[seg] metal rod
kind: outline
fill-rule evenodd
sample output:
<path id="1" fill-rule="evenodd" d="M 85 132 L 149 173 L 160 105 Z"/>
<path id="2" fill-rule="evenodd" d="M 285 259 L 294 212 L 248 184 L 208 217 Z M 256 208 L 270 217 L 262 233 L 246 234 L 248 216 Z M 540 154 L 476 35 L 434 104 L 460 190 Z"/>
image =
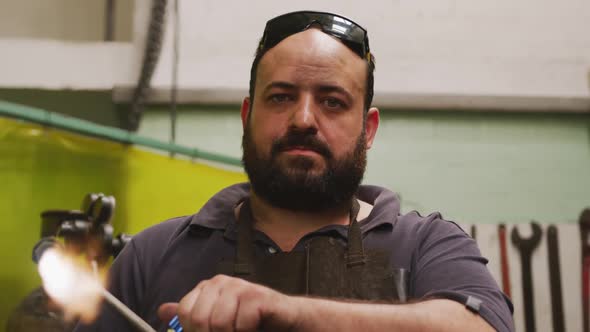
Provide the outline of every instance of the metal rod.
<path id="1" fill-rule="evenodd" d="M 113 295 L 105 289 L 103 287 L 102 292 L 105 300 L 109 303 L 116 309 L 142 332 L 156 332 L 149 324 L 142 319 L 124 304 L 120 301 Z"/>
<path id="2" fill-rule="evenodd" d="M 114 13 L 115 3 L 114 5 L 115 0 L 106 0 L 105 17 L 105 31 L 104 40 L 107 41 L 113 41 L 114 39 Z"/>
<path id="3" fill-rule="evenodd" d="M 179 13 L 179 0 L 174 0 L 174 11 L 173 50 L 172 74 L 171 95 L 171 99 L 170 103 L 171 109 L 171 134 L 170 143 L 172 144 L 176 143 L 177 115 L 177 104 L 178 82 L 178 73 L 179 51 L 180 18 Z M 175 152 L 171 152 L 172 157 Z"/>

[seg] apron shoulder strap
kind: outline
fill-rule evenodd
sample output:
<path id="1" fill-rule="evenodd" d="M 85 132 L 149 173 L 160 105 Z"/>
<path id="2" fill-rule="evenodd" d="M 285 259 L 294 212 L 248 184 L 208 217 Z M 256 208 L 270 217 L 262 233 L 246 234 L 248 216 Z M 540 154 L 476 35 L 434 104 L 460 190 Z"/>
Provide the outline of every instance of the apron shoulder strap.
<path id="1" fill-rule="evenodd" d="M 348 248 L 346 257 L 346 261 L 347 267 L 352 267 L 362 265 L 364 265 L 366 261 L 366 257 L 363 246 L 362 241 L 362 236 L 360 226 L 357 220 L 358 213 L 360 208 L 360 206 L 356 197 L 353 197 L 350 215 L 350 223 L 348 229 Z"/>
<path id="2" fill-rule="evenodd" d="M 237 244 L 236 257 L 234 263 L 234 274 L 237 276 L 243 276 L 252 275 L 254 272 L 254 253 L 253 242 L 252 219 L 252 214 L 249 199 L 245 199 L 243 202 L 239 213 L 237 229 Z"/>

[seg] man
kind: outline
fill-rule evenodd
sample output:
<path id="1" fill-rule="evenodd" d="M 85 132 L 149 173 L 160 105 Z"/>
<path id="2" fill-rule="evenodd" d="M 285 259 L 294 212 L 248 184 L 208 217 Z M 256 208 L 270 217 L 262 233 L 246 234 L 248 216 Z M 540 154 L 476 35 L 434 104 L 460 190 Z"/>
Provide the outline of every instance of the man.
<path id="1" fill-rule="evenodd" d="M 111 291 L 161 332 L 166 329 L 166 323 L 177 314 L 184 331 L 491 331 L 512 331 L 511 306 L 490 275 L 475 243 L 454 223 L 442 220 L 439 213 L 423 217 L 416 212 L 401 216 L 397 196 L 383 188 L 360 185 L 366 164 L 366 151 L 373 143 L 379 122 L 379 111 L 372 107 L 374 58 L 370 52 L 366 31 L 349 19 L 329 13 L 298 12 L 282 15 L 268 22 L 251 70 L 250 93 L 243 103 L 241 113 L 244 130 L 243 143 L 243 162 L 251 183 L 229 187 L 217 194 L 196 215 L 169 220 L 137 235 L 123 251 L 112 267 Z M 123 318 L 105 308 L 94 328 L 107 331 L 130 329 Z"/>
<path id="2" fill-rule="evenodd" d="M 64 313 L 54 304 L 52 304 L 48 296 L 42 287 L 38 287 L 29 293 L 15 309 L 11 312 L 6 324 L 5 331 L 15 332 L 26 331 L 66 332 L 71 331 L 74 327 L 74 323 L 64 319 Z"/>

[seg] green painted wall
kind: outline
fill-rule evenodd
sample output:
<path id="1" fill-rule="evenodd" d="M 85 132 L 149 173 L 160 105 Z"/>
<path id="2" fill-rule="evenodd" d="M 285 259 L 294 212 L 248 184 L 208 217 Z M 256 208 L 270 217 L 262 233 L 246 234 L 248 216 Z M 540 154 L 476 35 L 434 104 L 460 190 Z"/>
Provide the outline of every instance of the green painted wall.
<path id="1" fill-rule="evenodd" d="M 533 219 L 543 222 L 575 222 L 583 208 L 590 205 L 590 115 L 459 112 L 405 112 L 386 110 L 381 112 L 381 123 L 375 144 L 369 155 L 369 164 L 364 183 L 383 185 L 401 193 L 404 211 L 417 210 L 424 214 L 440 210 L 446 218 L 467 223 L 494 223 L 498 222 L 523 223 Z M 241 156 L 240 146 L 242 130 L 239 115 L 239 105 L 208 110 L 207 106 L 182 107 L 178 114 L 177 142 L 237 157 Z M 144 117 L 139 133 L 168 141 L 170 129 L 169 116 L 165 109 L 153 107 Z"/>

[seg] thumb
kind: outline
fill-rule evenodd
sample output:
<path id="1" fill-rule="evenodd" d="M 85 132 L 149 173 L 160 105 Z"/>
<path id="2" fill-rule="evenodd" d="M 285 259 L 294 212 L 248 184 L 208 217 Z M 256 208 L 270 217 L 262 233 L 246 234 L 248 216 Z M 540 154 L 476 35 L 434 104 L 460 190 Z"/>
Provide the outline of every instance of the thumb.
<path id="1" fill-rule="evenodd" d="M 176 315 L 177 315 L 178 303 L 163 303 L 158 309 L 158 317 L 163 321 L 167 323 Z"/>

